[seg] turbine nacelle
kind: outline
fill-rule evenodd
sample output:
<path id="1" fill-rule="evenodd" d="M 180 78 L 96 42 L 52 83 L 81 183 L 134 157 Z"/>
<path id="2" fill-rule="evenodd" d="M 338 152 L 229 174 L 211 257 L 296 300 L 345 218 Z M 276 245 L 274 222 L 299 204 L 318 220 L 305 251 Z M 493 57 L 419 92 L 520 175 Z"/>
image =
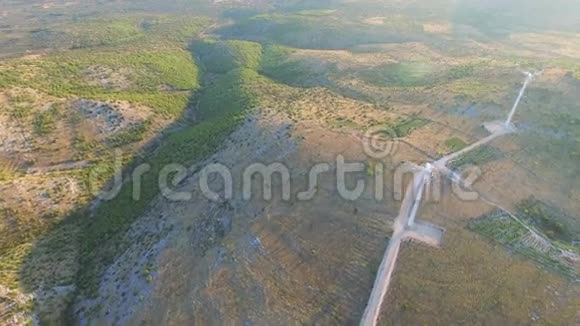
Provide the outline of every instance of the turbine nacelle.
<path id="1" fill-rule="evenodd" d="M 541 76 L 543 72 L 543 70 L 541 70 L 533 72 L 528 71 L 524 70 L 520 70 L 521 73 L 528 78 L 533 78 L 539 76 Z"/>

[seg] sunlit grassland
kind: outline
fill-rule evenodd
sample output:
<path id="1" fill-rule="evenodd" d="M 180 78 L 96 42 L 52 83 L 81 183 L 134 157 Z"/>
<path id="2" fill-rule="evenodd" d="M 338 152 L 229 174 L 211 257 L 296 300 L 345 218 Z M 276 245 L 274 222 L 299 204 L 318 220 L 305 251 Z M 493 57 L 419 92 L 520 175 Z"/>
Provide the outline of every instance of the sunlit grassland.
<path id="1" fill-rule="evenodd" d="M 0 85 L 26 87 L 37 89 L 50 95 L 64 98 L 71 97 L 82 97 L 103 100 L 123 100 L 148 106 L 160 113 L 177 117 L 186 106 L 188 98 L 199 86 L 198 70 L 189 52 L 174 45 L 169 44 L 162 49 L 148 48 L 137 48 L 126 51 L 123 55 L 119 55 L 119 49 L 115 50 L 90 51 L 84 50 L 54 54 L 32 61 L 14 61 L 7 63 L 7 70 L 0 72 Z M 126 89 L 116 89 L 90 83 L 87 79 L 87 69 L 95 66 L 103 66 L 114 71 L 126 68 L 129 72 L 127 77 L 129 85 Z M 171 92 L 165 91 L 162 86 L 167 86 L 178 90 Z"/>
<path id="2" fill-rule="evenodd" d="M 199 88 L 198 69 L 185 43 L 211 23 L 210 19 L 202 17 L 187 17 L 149 16 L 147 17 L 129 17 L 114 19 L 99 19 L 72 25 L 66 28 L 73 40 L 85 44 L 72 51 L 57 51 L 33 60 L 16 59 L 4 62 L 0 68 L 0 87 L 30 87 L 58 97 L 81 97 L 103 100 L 124 100 L 148 106 L 160 113 L 170 116 L 178 116 L 187 105 L 188 98 Z M 113 72 L 123 71 L 128 85 L 121 89 L 96 84 L 89 80 L 89 69 L 97 67 L 106 69 Z M 111 76 L 101 76 L 106 79 Z"/>
<path id="3" fill-rule="evenodd" d="M 458 80 L 442 86 L 441 92 L 448 91 L 457 96 L 473 102 L 474 100 L 486 103 L 497 103 L 505 94 L 507 90 L 504 85 L 498 85 L 497 82 L 487 81 L 472 78 L 470 79 L 466 79 Z"/>

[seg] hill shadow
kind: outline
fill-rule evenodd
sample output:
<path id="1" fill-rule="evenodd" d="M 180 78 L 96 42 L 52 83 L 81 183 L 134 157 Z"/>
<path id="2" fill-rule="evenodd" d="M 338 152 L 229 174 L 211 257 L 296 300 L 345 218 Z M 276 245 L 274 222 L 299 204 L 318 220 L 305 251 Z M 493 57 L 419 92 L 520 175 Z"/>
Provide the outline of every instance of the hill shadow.
<path id="1" fill-rule="evenodd" d="M 53 324 L 74 323 L 80 312 L 72 310 L 76 298 L 91 298 L 97 295 L 103 273 L 128 246 L 122 238 L 134 223 L 147 209 L 154 198 L 159 195 L 158 177 L 165 166 L 176 163 L 188 168 L 212 154 L 235 128 L 246 110 L 254 104 L 247 94 L 239 95 L 244 76 L 243 72 L 235 71 L 208 81 L 206 74 L 202 71 L 202 86 L 193 92 L 180 116 L 161 130 L 135 153 L 129 161 L 116 167 L 119 177 L 111 176 L 101 189 L 101 193 L 112 194 L 111 198 L 101 199 L 96 194 L 83 206 L 76 209 L 41 235 L 25 253 L 24 261 L 19 270 L 19 284 L 28 293 L 34 293 L 37 318 L 41 323 Z M 134 172 L 144 168 L 139 183 L 133 183 Z M 203 64 L 196 59 L 198 65 L 203 71 Z M 230 87 L 220 91 L 225 84 Z M 168 179 L 173 180 L 173 173 Z M 200 104 L 205 108 L 200 110 Z"/>

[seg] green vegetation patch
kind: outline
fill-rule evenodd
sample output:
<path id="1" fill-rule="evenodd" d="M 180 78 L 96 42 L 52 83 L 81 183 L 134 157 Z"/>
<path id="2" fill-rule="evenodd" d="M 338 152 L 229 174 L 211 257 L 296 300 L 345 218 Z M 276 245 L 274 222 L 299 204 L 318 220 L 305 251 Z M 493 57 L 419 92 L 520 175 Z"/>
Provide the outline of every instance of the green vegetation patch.
<path id="1" fill-rule="evenodd" d="M 14 61 L 8 62 L 11 68 L 21 72 L 20 76 L 4 81 L 11 86 L 16 86 L 33 88 L 53 96 L 65 98 L 72 97 L 79 97 L 98 100 L 124 100 L 132 103 L 146 105 L 163 115 L 175 117 L 179 116 L 187 106 L 191 92 L 199 88 L 198 70 L 189 51 L 172 45 L 167 45 L 161 49 L 145 48 L 129 50 L 122 57 L 114 51 L 90 51 L 79 50 L 66 53 L 57 53 L 35 61 Z M 117 88 L 98 84 L 99 81 L 113 79 L 119 71 L 125 71 L 127 83 L 126 87 Z M 103 76 L 91 76 L 91 69 L 104 70 Z M 26 75 L 26 71 L 36 71 L 35 77 L 29 79 Z"/>
<path id="2" fill-rule="evenodd" d="M 332 122 L 332 126 L 336 127 L 337 128 L 355 128 L 360 127 L 358 124 L 350 119 L 342 117 L 338 117 Z"/>
<path id="3" fill-rule="evenodd" d="M 380 130 L 377 130 L 377 132 L 386 138 L 401 138 L 405 137 L 409 135 L 415 130 L 425 126 L 429 124 L 429 120 L 424 119 L 414 116 L 409 116 L 411 117 L 400 118 L 394 121 L 390 121 L 379 125 L 374 127 L 380 127 Z"/>
<path id="4" fill-rule="evenodd" d="M 59 108 L 57 105 L 53 105 L 47 110 L 42 112 L 38 112 L 35 117 L 33 123 L 33 129 L 36 135 L 41 136 L 46 135 L 50 133 L 55 130 L 56 121 L 60 116 Z"/>
<path id="5" fill-rule="evenodd" d="M 147 120 L 131 126 L 126 130 L 117 133 L 111 136 L 107 139 L 107 143 L 112 147 L 120 147 L 141 141 L 145 138 L 150 129 L 151 124 L 151 120 Z"/>
<path id="6" fill-rule="evenodd" d="M 467 165 L 482 165 L 499 159 L 503 157 L 503 153 L 496 148 L 488 145 L 482 145 L 473 150 L 466 153 L 450 162 L 450 167 L 453 169 L 457 169 L 463 167 Z"/>
<path id="7" fill-rule="evenodd" d="M 204 120 L 209 119 L 217 119 L 226 116 L 243 108 L 252 108 L 258 105 L 255 93 L 257 91 L 251 88 L 264 79 L 253 70 L 245 69 L 235 69 L 226 74 L 221 76 L 209 87 L 201 92 L 199 99 L 199 117 Z"/>
<path id="8" fill-rule="evenodd" d="M 405 137 L 409 135 L 415 130 L 422 127 L 427 125 L 431 121 L 413 116 L 409 116 L 411 117 L 400 118 L 394 121 L 390 121 L 386 123 L 379 125 L 382 129 L 378 131 L 385 137 L 388 138 L 400 138 Z"/>
<path id="9" fill-rule="evenodd" d="M 53 228 L 56 223 L 52 223 L 50 229 L 50 236 L 40 236 L 36 242 L 32 242 L 32 246 L 25 244 L 12 252 L 17 256 L 29 250 L 33 250 L 35 254 L 27 256 L 20 274 L 21 282 L 25 284 L 42 284 L 43 286 L 50 287 L 74 284 L 75 278 L 77 271 L 78 244 L 81 229 L 79 227 L 76 219 L 70 219 L 57 227 Z M 57 212 L 52 214 L 56 216 Z"/>
<path id="10" fill-rule="evenodd" d="M 140 91 L 154 91 L 161 85 L 166 85 L 178 89 L 194 89 L 199 87 L 198 71 L 190 52 L 176 46 L 167 45 L 162 48 L 146 48 L 126 49 L 126 53 L 121 56 L 115 51 L 95 51 L 72 52 L 53 55 L 35 64 L 44 71 L 46 79 L 42 79 L 38 82 L 52 83 L 55 89 L 60 84 L 81 90 L 91 88 L 87 80 L 89 76 L 89 69 L 95 67 L 103 67 L 114 72 L 124 69 L 128 71 L 126 78 L 130 80 L 129 90 Z M 104 87 L 92 87 L 96 89 L 108 89 Z M 111 78 L 106 73 L 102 78 Z"/>
<path id="11" fill-rule="evenodd" d="M 470 229 L 486 236 L 491 237 L 497 241 L 505 245 L 513 243 L 525 236 L 529 231 L 520 224 L 515 221 L 504 212 L 497 210 L 490 214 L 471 221 L 468 225 Z"/>
<path id="12" fill-rule="evenodd" d="M 525 219 L 529 223 L 543 232 L 546 236 L 552 240 L 566 243 L 570 243 L 576 240 L 580 240 L 580 230 L 572 225 L 570 223 L 576 219 L 568 215 L 560 209 L 549 205 L 532 197 L 520 202 L 517 207 L 518 215 Z"/>
<path id="13" fill-rule="evenodd" d="M 396 124 L 392 127 L 397 137 L 405 137 L 412 133 L 411 132 L 428 124 L 429 120 L 424 119 L 417 117 L 410 117 L 398 120 L 397 120 Z"/>
<path id="14" fill-rule="evenodd" d="M 94 160 L 98 158 L 102 158 L 107 152 L 105 146 L 98 141 L 94 139 L 88 139 L 81 135 L 80 135 L 73 138 L 72 147 L 75 153 L 73 158 L 78 161 L 85 160 Z"/>
<path id="15" fill-rule="evenodd" d="M 185 42 L 189 41 L 194 36 L 198 34 L 211 24 L 212 20 L 207 17 L 175 16 L 161 16 L 145 19 L 141 24 L 141 28 L 152 38 L 166 41 Z"/>
<path id="16" fill-rule="evenodd" d="M 143 37 L 144 35 L 139 27 L 137 19 L 131 18 L 127 19 L 103 19 L 88 21 L 78 25 L 73 25 L 73 29 L 71 32 L 73 40 L 73 48 L 88 48 L 102 46 L 123 44 Z"/>
<path id="17" fill-rule="evenodd" d="M 379 86 L 391 86 L 412 87 L 425 86 L 433 83 L 435 79 L 432 66 L 430 64 L 423 62 L 405 62 L 401 63 L 386 64 L 357 72 L 355 76 L 368 83 Z"/>
<path id="18" fill-rule="evenodd" d="M 91 49 L 102 47 L 110 47 L 128 44 L 142 44 L 162 42 L 174 42 L 185 43 L 198 34 L 211 23 L 211 19 L 207 17 L 186 16 L 150 15 L 117 15 L 110 18 L 102 18 L 83 20 L 79 20 L 67 25 L 36 30 L 32 32 L 32 37 L 38 45 L 54 48 Z"/>
<path id="19" fill-rule="evenodd" d="M 41 218 L 30 218 L 29 213 L 23 210 L 11 208 L 0 208 L 0 230 L 10 230 L 10 232 L 4 232 L 0 238 L 0 252 L 2 252 L 0 259 L 0 280 L 2 280 L 2 284 L 11 288 L 18 288 L 20 275 L 19 274 L 21 266 L 29 252 L 33 242 L 39 238 L 42 234 L 54 224 L 54 217 L 52 213 L 48 212 Z"/>
<path id="20" fill-rule="evenodd" d="M 25 120 L 31 116 L 34 110 L 32 106 L 26 103 L 16 103 L 12 105 L 12 106 L 9 110 L 9 114 L 11 118 L 21 121 Z"/>
<path id="21" fill-rule="evenodd" d="M 560 134 L 564 134 L 573 139 L 580 137 L 580 105 L 575 96 L 571 96 L 562 91 L 544 87 L 536 87 L 532 86 L 526 93 L 530 108 L 528 114 L 524 116 L 526 122 L 536 125 L 543 129 L 549 129 L 551 133 Z"/>
<path id="22" fill-rule="evenodd" d="M 569 249 L 561 246 L 557 243 L 551 244 L 543 239 L 533 235 L 527 228 L 513 219 L 506 213 L 500 210 L 497 210 L 489 214 L 470 221 L 468 225 L 469 229 L 482 235 L 491 240 L 496 242 L 525 257 L 531 259 L 544 266 L 560 273 L 573 279 L 578 277 L 579 275 L 573 265 L 561 256 L 561 250 Z"/>
<path id="23" fill-rule="evenodd" d="M 262 65 L 261 63 L 260 71 L 269 77 L 286 84 L 293 85 L 308 85 L 308 82 L 315 79 L 319 79 L 320 75 L 321 74 L 307 67 L 299 60 L 291 59 L 291 55 L 296 51 L 294 49 L 274 44 L 269 44 L 264 47 Z"/>
<path id="24" fill-rule="evenodd" d="M 445 145 L 449 151 L 454 152 L 458 151 L 466 147 L 467 145 L 463 140 L 457 137 L 453 137 L 453 138 L 448 139 L 445 141 Z"/>
<path id="25" fill-rule="evenodd" d="M 279 67 L 281 63 L 286 62 L 292 54 L 296 52 L 294 49 L 287 47 L 275 44 L 268 44 L 264 46 L 262 59 L 261 66 L 261 70 L 267 72 L 272 72 Z"/>
<path id="26" fill-rule="evenodd" d="M 88 99 L 103 100 L 124 100 L 136 104 L 142 104 L 151 108 L 157 113 L 168 117 L 179 118 L 187 108 L 192 94 L 191 92 L 152 92 L 150 93 L 100 93 L 88 94 L 84 96 Z"/>
<path id="27" fill-rule="evenodd" d="M 241 68 L 246 68 L 256 70 L 260 67 L 262 52 L 262 48 L 260 44 L 253 42 L 236 40 L 222 41 L 211 39 L 206 39 L 196 43 L 193 48 L 199 57 L 207 71 L 215 73 L 226 73 L 234 69 Z"/>
<path id="28" fill-rule="evenodd" d="M 466 64 L 453 66 L 447 71 L 447 77 L 450 79 L 461 79 L 473 76 L 476 70 L 476 65 L 474 64 L 468 63 L 470 64 Z"/>
<path id="29" fill-rule="evenodd" d="M 440 91 L 448 91 L 467 100 L 490 103 L 495 103 L 506 93 L 506 85 L 499 84 L 495 81 L 485 81 L 472 78 L 464 78 L 455 80 L 443 86 L 445 88 Z"/>
<path id="30" fill-rule="evenodd" d="M 66 27 L 67 31 L 78 44 L 77 49 L 64 52 L 54 52 L 33 60 L 14 59 L 5 61 L 0 69 L 0 87 L 28 87 L 56 97 L 80 97 L 98 100 L 123 100 L 148 106 L 160 113 L 172 117 L 178 117 L 187 106 L 191 93 L 199 88 L 199 72 L 191 53 L 183 43 L 197 34 L 211 22 L 209 18 L 197 17 L 174 17 L 154 16 L 146 18 L 132 17 L 98 20 L 75 24 Z M 253 62 L 254 67 L 260 64 Z"/>

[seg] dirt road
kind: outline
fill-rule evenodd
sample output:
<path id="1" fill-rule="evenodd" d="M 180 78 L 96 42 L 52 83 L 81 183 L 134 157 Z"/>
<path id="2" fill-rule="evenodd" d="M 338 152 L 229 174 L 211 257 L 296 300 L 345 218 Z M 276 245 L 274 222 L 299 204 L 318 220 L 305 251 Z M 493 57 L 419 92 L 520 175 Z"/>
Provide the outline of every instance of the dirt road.
<path id="1" fill-rule="evenodd" d="M 398 217 L 395 219 L 393 228 L 394 232 L 388 246 L 383 259 L 379 267 L 369 301 L 362 318 L 361 325 L 375 325 L 379 315 L 381 306 L 388 289 L 400 247 L 401 243 L 406 237 L 406 231 L 413 211 L 418 204 L 417 198 L 418 190 L 422 190 L 426 181 L 427 174 L 426 171 L 422 171 L 416 174 L 407 188 L 403 201 L 402 201 Z"/>
<path id="2" fill-rule="evenodd" d="M 426 182 L 433 172 L 442 173 L 449 176 L 453 182 L 460 182 L 460 177 L 446 166 L 449 162 L 501 136 L 514 132 L 511 122 L 526 88 L 536 74 L 526 73 L 526 79 L 512 108 L 505 123 L 491 125 L 490 135 L 456 152 L 450 154 L 432 163 L 428 163 L 423 167 L 418 167 L 421 171 L 415 174 L 407 189 L 400 208 L 399 214 L 394 223 L 393 234 L 379 268 L 368 303 L 361 320 L 360 326 L 372 326 L 376 325 L 382 304 L 386 295 L 402 241 L 409 239 L 414 239 L 432 245 L 439 245 L 444 231 L 433 226 L 421 223 L 415 223 L 416 216 L 421 203 L 422 195 Z"/>

